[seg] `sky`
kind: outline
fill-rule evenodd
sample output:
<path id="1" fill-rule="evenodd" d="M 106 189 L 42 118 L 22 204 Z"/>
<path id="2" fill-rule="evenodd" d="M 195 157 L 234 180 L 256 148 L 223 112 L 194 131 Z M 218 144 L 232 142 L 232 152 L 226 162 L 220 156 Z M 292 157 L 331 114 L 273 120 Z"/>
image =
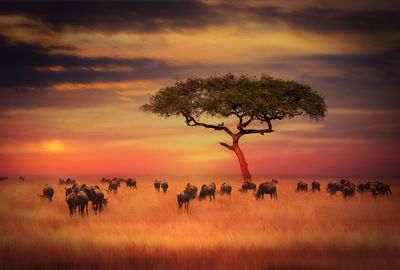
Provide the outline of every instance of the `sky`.
<path id="1" fill-rule="evenodd" d="M 273 121 L 274 134 L 242 136 L 240 144 L 247 160 L 250 171 L 255 178 L 289 177 L 400 177 L 400 19 L 400 4 L 393 1 L 181 1 L 113 2 L 32 2 L 1 2 L 0 10 L 0 175 L 55 175 L 59 176 L 86 175 L 149 177 L 242 177 L 235 154 L 217 143 L 230 141 L 229 136 L 220 131 L 187 126 L 182 118 L 174 117 L 166 119 L 141 111 L 139 107 L 161 88 L 190 77 L 207 77 L 229 73 L 256 76 L 267 73 L 274 77 L 306 83 L 325 98 L 328 108 L 326 118 L 317 122 L 305 118 Z M 205 123 L 216 124 L 223 121 L 234 126 L 235 119 L 201 119 Z"/>

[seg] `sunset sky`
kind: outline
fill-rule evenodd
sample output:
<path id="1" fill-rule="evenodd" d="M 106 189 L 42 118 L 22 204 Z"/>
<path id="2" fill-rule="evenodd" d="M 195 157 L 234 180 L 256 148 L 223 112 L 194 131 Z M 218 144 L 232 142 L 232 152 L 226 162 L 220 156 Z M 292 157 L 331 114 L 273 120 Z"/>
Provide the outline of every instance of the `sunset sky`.
<path id="1" fill-rule="evenodd" d="M 240 142 L 253 177 L 316 176 L 326 177 L 373 176 L 391 177 L 400 175 L 400 3 L 380 1 L 295 1 L 200 1 L 150 2 L 128 3 L 92 2 L 0 3 L 0 175 L 97 175 L 147 177 L 199 176 L 216 177 L 226 176 L 240 178 L 240 170 L 235 154 L 220 146 L 219 141 L 232 141 L 225 133 L 198 127 L 187 127 L 181 118 L 165 119 L 140 111 L 139 107 L 161 88 L 189 77 L 205 77 L 227 73 L 254 75 L 268 73 L 273 76 L 307 83 L 326 98 L 328 109 L 326 118 L 318 122 L 300 118 L 273 122 L 274 134 L 244 136 Z M 220 119 L 202 119 L 206 122 L 217 124 Z M 222 120 L 233 125 L 234 119 Z"/>

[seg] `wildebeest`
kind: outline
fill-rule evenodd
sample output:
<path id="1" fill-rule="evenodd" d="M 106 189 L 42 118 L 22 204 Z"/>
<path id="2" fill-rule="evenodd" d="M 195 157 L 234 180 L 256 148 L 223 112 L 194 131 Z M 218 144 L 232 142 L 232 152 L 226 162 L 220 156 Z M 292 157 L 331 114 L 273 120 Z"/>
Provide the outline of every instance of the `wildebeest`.
<path id="1" fill-rule="evenodd" d="M 78 183 L 76 181 L 76 180 L 70 178 L 66 178 L 68 179 L 65 181 L 65 184 L 69 185 Z"/>
<path id="2" fill-rule="evenodd" d="M 319 193 L 320 191 L 320 183 L 315 181 L 313 181 L 312 184 L 312 192 L 316 191 L 316 189 Z"/>
<path id="3" fill-rule="evenodd" d="M 226 194 L 230 196 L 231 195 L 232 187 L 231 185 L 224 182 L 222 185 L 221 183 L 220 192 L 221 195 Z"/>
<path id="4" fill-rule="evenodd" d="M 342 194 L 345 199 L 349 198 L 350 197 L 354 196 L 355 192 L 355 185 L 353 184 L 346 184 L 348 185 L 344 185 L 341 191 L 342 191 Z"/>
<path id="5" fill-rule="evenodd" d="M 203 185 L 201 188 L 198 198 L 200 200 L 204 199 L 208 196 L 210 199 L 211 201 L 213 198 L 215 202 L 215 196 L 216 186 L 214 182 L 213 182 L 209 185 Z"/>
<path id="6" fill-rule="evenodd" d="M 277 199 L 277 193 L 275 185 L 271 182 L 267 182 L 260 184 L 257 191 L 255 195 L 256 199 L 264 198 L 264 194 L 269 194 L 272 200 L 273 198 L 276 199 Z"/>
<path id="7" fill-rule="evenodd" d="M 59 177 L 58 184 L 63 185 L 61 184 L 66 184 L 66 181 L 64 179 L 60 178 Z"/>
<path id="8" fill-rule="evenodd" d="M 136 184 L 136 180 L 134 179 L 129 178 L 124 182 L 126 182 L 126 186 L 130 188 L 137 188 Z"/>
<path id="9" fill-rule="evenodd" d="M 242 188 L 238 190 L 241 192 L 247 192 L 249 190 L 253 190 L 253 194 L 256 190 L 256 184 L 247 181 L 243 183 L 241 187 Z"/>
<path id="10" fill-rule="evenodd" d="M 82 216 L 83 218 L 85 210 L 86 208 L 86 213 L 88 217 L 88 202 L 89 200 L 87 195 L 85 191 L 81 190 L 76 194 L 77 198 L 77 205 L 78 209 Z"/>
<path id="11" fill-rule="evenodd" d="M 270 181 L 274 184 L 277 184 L 278 182 L 278 180 L 274 179 L 273 179 Z"/>
<path id="12" fill-rule="evenodd" d="M 19 176 L 19 180 L 24 181 L 26 179 L 22 176 Z"/>
<path id="13" fill-rule="evenodd" d="M 366 183 L 359 183 L 357 186 L 357 192 L 362 193 L 366 190 L 367 190 L 366 187 Z"/>
<path id="14" fill-rule="evenodd" d="M 47 184 L 46 183 L 43 189 L 42 193 L 43 194 L 39 196 L 42 198 L 48 199 L 51 203 L 54 192 L 54 189 L 50 186 Z"/>
<path id="15" fill-rule="evenodd" d="M 336 193 L 339 189 L 339 184 L 335 182 L 332 182 L 332 181 L 328 183 L 327 188 L 327 192 L 331 194 L 332 195 L 336 194 Z"/>
<path id="16" fill-rule="evenodd" d="M 66 201 L 70 212 L 70 216 L 73 216 L 73 214 L 76 214 L 77 202 L 77 197 L 75 193 L 71 191 L 73 190 L 71 188 L 70 191 L 66 196 Z"/>
<path id="17" fill-rule="evenodd" d="M 164 193 L 166 193 L 168 188 L 168 183 L 165 181 L 164 180 L 161 184 L 161 188 L 162 188 Z"/>
<path id="18" fill-rule="evenodd" d="M 123 178 L 115 177 L 110 181 L 112 182 L 116 182 L 118 186 L 119 187 L 120 187 L 120 183 L 125 181 Z"/>
<path id="19" fill-rule="evenodd" d="M 301 191 L 308 192 L 308 184 L 304 182 L 300 181 L 301 182 L 298 182 L 296 190 L 297 192 Z"/>
<path id="20" fill-rule="evenodd" d="M 185 205 L 185 210 L 188 211 L 189 205 L 190 200 L 195 198 L 197 194 L 198 188 L 195 186 L 189 183 L 188 183 L 184 191 L 179 193 L 177 196 L 178 204 L 178 208 L 179 210 L 182 209 L 182 205 Z"/>
<path id="21" fill-rule="evenodd" d="M 371 188 L 370 190 L 373 196 L 374 197 L 387 195 L 391 195 L 392 193 L 390 187 L 390 185 L 382 183 L 383 182 L 376 181 L 372 183 Z"/>
<path id="22" fill-rule="evenodd" d="M 93 186 L 95 187 L 91 187 L 90 191 L 92 195 L 91 197 L 93 210 L 94 210 L 96 214 L 97 211 L 101 212 L 103 209 L 103 205 L 106 200 L 104 197 L 104 194 L 98 186 Z"/>
<path id="23" fill-rule="evenodd" d="M 112 181 L 108 178 L 104 178 L 104 176 L 101 180 L 101 183 L 109 183 Z"/>
<path id="24" fill-rule="evenodd" d="M 159 180 L 155 179 L 154 184 L 155 189 L 158 191 L 160 190 L 160 188 L 161 182 Z"/>
<path id="25" fill-rule="evenodd" d="M 111 192 L 112 191 L 114 195 L 118 192 L 119 183 L 113 180 L 114 181 L 112 181 L 109 183 L 108 192 Z"/>

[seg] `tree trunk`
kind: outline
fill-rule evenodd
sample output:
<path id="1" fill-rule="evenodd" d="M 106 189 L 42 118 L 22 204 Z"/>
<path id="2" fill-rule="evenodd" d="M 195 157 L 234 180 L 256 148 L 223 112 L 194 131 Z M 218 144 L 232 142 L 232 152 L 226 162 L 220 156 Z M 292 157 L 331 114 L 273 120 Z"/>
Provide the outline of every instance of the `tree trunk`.
<path id="1" fill-rule="evenodd" d="M 237 156 L 240 166 L 244 182 L 252 182 L 252 178 L 250 173 L 248 169 L 248 166 L 243 153 L 240 148 L 238 142 L 238 140 L 234 140 L 233 145 L 233 150 Z"/>

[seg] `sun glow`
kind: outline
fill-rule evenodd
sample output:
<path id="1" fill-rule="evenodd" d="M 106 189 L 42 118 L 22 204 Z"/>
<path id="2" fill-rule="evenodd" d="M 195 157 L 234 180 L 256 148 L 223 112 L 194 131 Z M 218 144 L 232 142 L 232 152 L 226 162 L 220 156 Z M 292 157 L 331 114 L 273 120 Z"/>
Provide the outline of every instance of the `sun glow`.
<path id="1" fill-rule="evenodd" d="M 50 140 L 42 143 L 42 149 L 48 152 L 62 152 L 67 150 L 66 147 L 61 141 L 57 140 Z"/>

